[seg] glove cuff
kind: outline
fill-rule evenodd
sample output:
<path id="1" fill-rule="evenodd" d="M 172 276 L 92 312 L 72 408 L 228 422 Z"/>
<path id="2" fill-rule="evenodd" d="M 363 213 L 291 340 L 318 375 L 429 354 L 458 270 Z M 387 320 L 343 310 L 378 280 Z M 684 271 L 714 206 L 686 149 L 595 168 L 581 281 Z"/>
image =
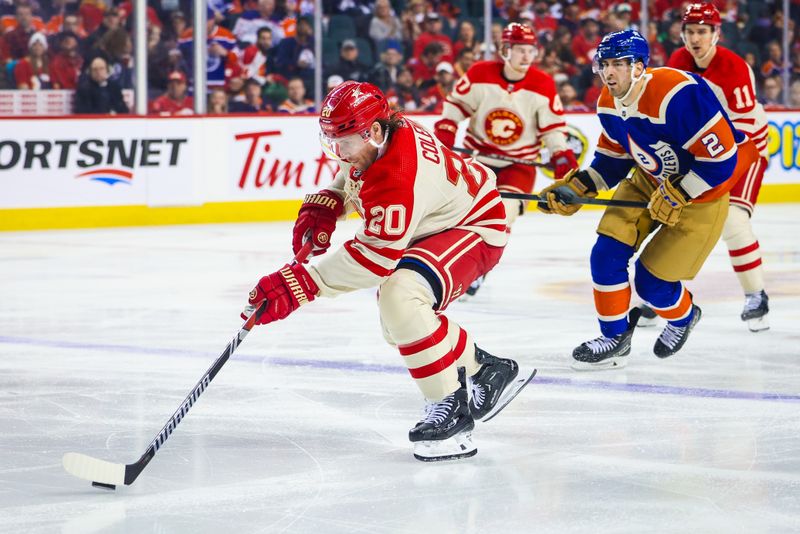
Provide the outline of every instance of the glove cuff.
<path id="1" fill-rule="evenodd" d="M 321 192 L 306 195 L 301 209 L 309 205 L 325 207 L 331 210 L 337 218 L 343 213 L 343 204 L 341 198 L 334 193 L 328 190 L 322 190 Z"/>
<path id="2" fill-rule="evenodd" d="M 575 173 L 570 177 L 568 179 L 573 188 L 582 196 L 596 196 L 598 191 L 596 185 L 588 172 L 584 170 Z"/>

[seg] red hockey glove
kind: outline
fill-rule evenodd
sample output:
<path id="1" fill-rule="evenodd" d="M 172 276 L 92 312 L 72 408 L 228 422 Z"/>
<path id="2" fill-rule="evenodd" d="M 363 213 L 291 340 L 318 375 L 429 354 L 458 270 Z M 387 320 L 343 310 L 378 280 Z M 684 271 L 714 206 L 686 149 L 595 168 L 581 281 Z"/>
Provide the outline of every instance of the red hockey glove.
<path id="1" fill-rule="evenodd" d="M 304 243 L 306 234 L 308 234 L 313 244 L 313 249 L 311 255 L 316 256 L 325 253 L 330 245 L 330 238 L 336 226 L 336 219 L 342 215 L 344 208 L 342 200 L 337 194 L 327 190 L 323 190 L 317 193 L 307 195 L 300 209 L 294 226 L 292 243 L 293 251 L 296 255 Z"/>
<path id="2" fill-rule="evenodd" d="M 568 149 L 553 153 L 550 160 L 552 165 L 555 179 L 559 180 L 565 176 L 570 171 L 578 168 L 578 163 L 572 151 Z"/>
<path id="3" fill-rule="evenodd" d="M 250 293 L 248 301 L 250 306 L 241 314 L 242 319 L 246 319 L 253 308 L 257 308 L 266 298 L 267 306 L 265 311 L 255 324 L 266 324 L 283 319 L 302 305 L 314 300 L 319 289 L 302 264 L 287 265 L 278 271 L 262 278 Z"/>
<path id="4" fill-rule="evenodd" d="M 434 124 L 434 133 L 438 140 L 448 148 L 452 149 L 455 143 L 455 139 L 457 131 L 457 124 L 453 121 L 449 119 L 441 119 Z"/>
<path id="5" fill-rule="evenodd" d="M 649 210 L 651 218 L 668 226 L 674 226 L 679 221 L 682 209 L 690 203 L 692 199 L 689 196 L 680 186 L 680 180 L 683 176 L 674 176 L 668 180 L 663 181 L 653 192 L 651 196 Z"/>

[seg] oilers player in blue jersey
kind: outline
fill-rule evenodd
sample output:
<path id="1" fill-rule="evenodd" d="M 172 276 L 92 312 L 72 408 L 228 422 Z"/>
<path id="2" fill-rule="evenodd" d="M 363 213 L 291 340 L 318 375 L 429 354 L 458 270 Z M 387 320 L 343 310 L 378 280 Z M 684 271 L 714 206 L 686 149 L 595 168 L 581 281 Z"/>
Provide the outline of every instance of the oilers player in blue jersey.
<path id="1" fill-rule="evenodd" d="M 647 68 L 650 50 L 645 39 L 633 29 L 606 34 L 598 47 L 594 65 L 604 84 L 596 109 L 602 129 L 593 160 L 588 169 L 574 172 L 541 191 L 541 211 L 572 216 L 581 206 L 568 201 L 576 196 L 595 197 L 598 191 L 617 187 L 613 199 L 646 202 L 649 208 L 608 207 L 600 221 L 590 261 L 595 304 L 602 335 L 578 346 L 573 352 L 573 368 L 580 370 L 604 369 L 624 366 L 630 353 L 632 334 L 640 313 L 639 308 L 630 309 L 631 293 L 628 265 L 637 250 L 639 255 L 635 263 L 634 286 L 639 296 L 668 322 L 652 349 L 658 357 L 665 358 L 680 350 L 702 314 L 683 282 L 694 278 L 720 237 L 728 211 L 728 192 L 758 155 L 752 142 L 734 127 L 709 86 L 697 75 L 669 68 Z M 639 250 L 648 235 L 649 242 Z"/>

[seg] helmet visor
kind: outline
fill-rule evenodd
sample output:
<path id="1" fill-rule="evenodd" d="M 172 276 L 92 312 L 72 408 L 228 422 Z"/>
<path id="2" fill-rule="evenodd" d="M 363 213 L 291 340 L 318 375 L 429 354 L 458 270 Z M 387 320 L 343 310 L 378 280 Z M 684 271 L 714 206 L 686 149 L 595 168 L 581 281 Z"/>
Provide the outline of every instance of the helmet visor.
<path id="1" fill-rule="evenodd" d="M 319 137 L 321 146 L 326 156 L 337 160 L 346 161 L 360 151 L 367 142 L 366 137 L 359 134 L 353 134 L 338 138 L 333 138 L 326 135 L 321 131 Z"/>

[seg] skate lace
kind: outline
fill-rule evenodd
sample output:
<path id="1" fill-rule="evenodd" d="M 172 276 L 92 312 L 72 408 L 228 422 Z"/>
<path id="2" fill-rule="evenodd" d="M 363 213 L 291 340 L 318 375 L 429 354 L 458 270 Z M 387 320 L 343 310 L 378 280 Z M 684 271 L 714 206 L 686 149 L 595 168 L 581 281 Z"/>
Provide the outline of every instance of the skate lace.
<path id="1" fill-rule="evenodd" d="M 761 293 L 746 294 L 744 309 L 745 312 L 754 310 L 759 308 L 762 302 Z"/>
<path id="2" fill-rule="evenodd" d="M 671 349 L 675 347 L 679 342 L 686 328 L 687 327 L 677 327 L 672 325 L 668 323 L 667 325 L 659 337 L 659 340 L 665 345 Z"/>
<path id="3" fill-rule="evenodd" d="M 439 402 L 433 403 L 428 403 L 425 407 L 425 414 L 421 423 L 430 423 L 436 425 L 438 425 L 446 419 L 453 405 L 453 399 L 451 395 Z"/>
<path id="4" fill-rule="evenodd" d="M 471 380 L 470 384 L 471 396 L 473 403 L 477 409 L 481 407 L 485 399 L 485 393 L 484 389 L 482 385 Z"/>
<path id="5" fill-rule="evenodd" d="M 603 336 L 597 338 L 586 342 L 587 347 L 595 354 L 605 352 L 616 347 L 617 343 L 617 338 L 610 338 Z"/>

